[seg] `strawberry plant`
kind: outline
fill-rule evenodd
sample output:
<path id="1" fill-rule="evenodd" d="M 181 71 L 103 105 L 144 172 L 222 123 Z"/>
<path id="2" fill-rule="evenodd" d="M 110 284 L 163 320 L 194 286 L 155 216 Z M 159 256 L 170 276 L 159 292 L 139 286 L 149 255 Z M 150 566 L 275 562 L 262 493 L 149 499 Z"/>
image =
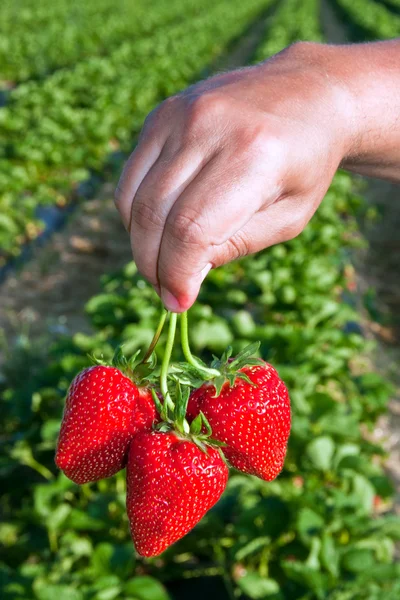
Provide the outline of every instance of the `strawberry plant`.
<path id="1" fill-rule="evenodd" d="M 103 175 L 111 155 L 131 150 L 133 136 L 138 132 L 145 117 L 157 102 L 187 86 L 216 58 L 227 44 L 238 36 L 248 24 L 271 4 L 271 0 L 250 0 L 244 3 L 225 0 L 216 4 L 210 0 L 202 0 L 201 5 L 188 3 L 188 15 L 193 17 L 186 20 L 179 17 L 182 11 L 182 3 L 164 3 L 159 25 L 151 36 L 139 35 L 132 40 L 127 29 L 106 54 L 86 57 L 71 68 L 58 70 L 44 79 L 21 84 L 9 94 L 6 106 L 0 108 L 0 248 L 0 266 L 11 256 L 19 254 L 23 243 L 37 237 L 43 229 L 37 214 L 38 206 L 49 205 L 64 206 L 81 195 L 82 183 L 95 173 Z M 169 27 L 162 26 L 172 15 L 176 16 Z M 120 19 L 127 25 L 122 12 Z"/>
<path id="2" fill-rule="evenodd" d="M 186 362 L 170 366 L 170 360 L 176 336 L 177 314 L 169 314 L 169 329 L 158 380 L 154 352 L 165 324 L 167 312 L 163 309 L 152 341 L 142 360 L 138 359 L 139 351 L 129 360 L 117 349 L 111 366 L 100 364 L 85 369 L 75 377 L 68 391 L 55 459 L 57 466 L 75 483 L 82 484 L 110 477 L 127 465 L 127 509 L 132 536 L 138 554 L 149 557 L 158 555 L 191 530 L 217 501 L 226 487 L 229 466 L 269 481 L 275 479 L 282 470 L 290 428 L 290 404 L 287 389 L 272 366 L 253 356 L 260 344 L 250 344 L 231 360 L 231 349 L 227 350 L 221 360 L 215 359 L 209 367 L 192 354 L 189 342 L 187 313 L 181 316 L 181 343 Z M 170 390 L 168 382 L 171 377 L 176 386 L 175 394 Z"/>
<path id="3" fill-rule="evenodd" d="M 366 600 L 374 600 L 377 593 L 395 598 L 399 567 L 394 561 L 394 545 L 400 534 L 399 520 L 391 513 L 392 487 L 383 470 L 384 451 L 364 434 L 384 411 L 391 387 L 375 373 L 370 373 L 362 355 L 368 347 L 359 333 L 347 333 L 347 323 L 358 321 L 352 306 L 343 301 L 349 282 L 346 249 L 358 242 L 353 214 L 359 205 L 350 176 L 341 173 L 312 221 L 298 239 L 209 273 L 199 300 L 191 312 L 190 338 L 193 349 L 207 364 L 230 343 L 235 356 L 248 344 L 261 339 L 260 355 L 275 366 L 290 390 L 293 415 L 285 468 L 276 481 L 269 482 L 243 474 L 232 474 L 222 497 L 193 530 L 156 559 L 142 561 L 134 555 L 126 509 L 126 485 L 123 471 L 108 479 L 78 487 L 55 469 L 53 458 L 65 396 L 74 374 L 90 365 L 89 353 L 111 360 L 116 346 L 122 341 L 127 355 L 150 344 L 160 316 L 152 289 L 136 274 L 134 264 L 127 265 L 121 272 L 104 277 L 103 292 L 88 303 L 88 312 L 95 334 L 61 338 L 48 348 L 23 346 L 11 357 L 2 385 L 5 430 L 2 435 L 3 523 L 1 530 L 4 597 L 45 598 L 47 588 L 60 594 L 72 589 L 76 597 L 90 600 L 120 594 L 123 599 L 147 584 L 153 599 L 163 598 L 174 581 L 205 577 L 223 578 L 228 588 L 247 598 L 274 597 L 290 600 L 304 598 L 355 599 L 362 589 Z M 155 350 L 160 362 L 167 339 L 164 331 Z M 172 359 L 179 364 L 185 357 L 175 349 Z M 293 281 L 295 294 L 280 292 Z"/>
<path id="4" fill-rule="evenodd" d="M 42 1 L 40 5 L 24 0 L 22 11 L 11 1 L 5 0 L 0 9 L 0 30 L 2 37 L 0 48 L 0 90 L 5 83 L 9 86 L 26 80 L 43 78 L 61 68 L 72 68 L 79 62 L 93 56 L 106 56 L 125 39 L 132 38 L 137 39 L 154 34 L 156 29 L 196 15 L 201 12 L 202 4 L 191 0 L 168 1 L 158 0 L 152 4 L 152 11 L 142 0 L 137 0 L 133 3 L 122 0 L 113 5 L 109 0 L 100 0 L 96 3 L 88 2 L 82 3 L 59 0 L 55 3 Z"/>
<path id="5" fill-rule="evenodd" d="M 156 558 L 142 560 L 133 550 L 126 507 L 126 478 L 122 470 L 110 478 L 78 486 L 57 470 L 53 456 L 70 381 L 90 364 L 89 353 L 110 362 L 120 342 L 128 356 L 149 346 L 160 315 L 153 290 L 139 277 L 133 264 L 103 278 L 103 291 L 86 304 L 93 334 L 32 342 L 22 336 L 3 366 L 0 387 L 2 408 L 1 459 L 0 589 L 5 600 L 36 599 L 95 600 L 120 599 L 159 600 L 178 598 L 179 588 L 194 597 L 211 580 L 210 597 L 292 600 L 398 600 L 400 572 L 395 550 L 400 537 L 400 523 L 393 511 L 393 486 L 384 473 L 384 449 L 370 438 L 377 419 L 385 410 L 392 387 L 371 369 L 366 357 L 369 345 L 362 335 L 350 291 L 355 287 L 348 253 L 361 242 L 354 215 L 361 205 L 350 176 L 339 172 L 315 217 L 297 239 L 209 273 L 191 317 L 191 345 L 207 365 L 230 344 L 236 357 L 248 344 L 261 340 L 260 355 L 274 365 L 290 391 L 293 415 L 285 466 L 279 477 L 271 482 L 238 472 L 230 475 L 225 492 L 194 529 Z M 5 193 L 1 201 L 7 223 L 4 228 L 9 250 L 32 216 L 38 200 L 55 201 L 50 189 L 68 195 L 90 155 L 90 167 L 101 170 L 110 138 L 117 129 L 120 147 L 128 149 L 133 135 L 151 104 L 195 77 L 228 40 L 233 38 L 262 6 L 235 8 L 221 1 L 219 12 L 212 2 L 186 36 L 184 26 L 173 29 L 176 43 L 162 33 L 140 41 L 131 54 L 129 45 L 115 46 L 115 57 L 99 56 L 74 69 L 75 87 L 66 72 L 55 73 L 48 81 L 23 85 L 10 96 L 15 112 L 7 111 L 7 133 L 11 141 L 1 158 Z M 298 38 L 320 39 L 315 1 L 298 4 L 288 0 L 277 5 L 258 55 L 260 59 Z M 68 125 L 38 138 L 25 136 L 31 157 L 14 155 L 20 122 L 25 122 L 34 115 L 48 127 L 60 120 Z M 63 145 L 67 129 L 73 129 L 65 170 L 48 164 L 46 157 Z M 163 332 L 155 350 L 159 363 L 166 336 Z M 210 507 L 214 498 L 208 487 L 202 511 Z M 184 463 L 167 462 L 169 477 Z M 136 537 L 135 496 L 130 520 Z M 143 475 L 155 467 L 145 456 Z M 175 348 L 172 357 L 179 364 L 185 357 Z M 142 448 L 148 447 L 148 433 L 143 432 Z M 49 144 L 58 134 L 61 138 L 51 150 Z M 296 18 L 282 6 L 294 6 Z M 174 501 L 163 486 L 166 502 Z M 172 60 L 164 54 L 167 46 Z"/>
<path id="6" fill-rule="evenodd" d="M 400 17 L 391 12 L 385 5 L 368 0 L 336 0 L 338 5 L 344 12 L 347 18 L 364 32 L 369 38 L 376 39 L 394 38 L 400 36 Z"/>

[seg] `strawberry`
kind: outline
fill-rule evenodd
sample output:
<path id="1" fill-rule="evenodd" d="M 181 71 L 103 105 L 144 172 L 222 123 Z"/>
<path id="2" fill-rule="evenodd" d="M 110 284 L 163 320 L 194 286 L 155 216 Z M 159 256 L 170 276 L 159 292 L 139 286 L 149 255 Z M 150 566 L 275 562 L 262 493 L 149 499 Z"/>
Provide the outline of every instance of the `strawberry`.
<path id="1" fill-rule="evenodd" d="M 283 467 L 291 421 L 290 402 L 287 389 L 274 368 L 270 364 L 253 358 L 253 364 L 243 366 L 237 358 L 233 361 L 228 361 L 225 366 L 227 378 L 215 383 L 207 382 L 192 393 L 189 400 L 187 417 L 190 422 L 202 411 L 211 426 L 213 438 L 226 444 L 222 449 L 229 463 L 237 469 L 269 481 L 277 477 Z M 229 372 L 231 367 L 237 369 L 235 373 Z"/>
<path id="2" fill-rule="evenodd" d="M 127 509 L 132 537 L 137 551 L 140 555 L 148 557 L 158 555 L 190 531 L 219 499 L 225 488 L 228 477 L 228 470 L 217 449 L 209 446 L 203 451 L 193 441 L 175 432 L 141 431 L 133 440 L 130 448 L 127 469 Z"/>
<path id="3" fill-rule="evenodd" d="M 136 433 L 145 428 L 150 429 L 156 418 L 156 410 L 150 391 L 145 388 L 140 388 L 136 385 L 118 369 L 113 367 L 96 365 L 81 372 L 73 381 L 68 392 L 57 448 L 55 461 L 58 467 L 73 481 L 79 484 L 96 481 L 113 475 L 125 466 L 129 444 Z"/>

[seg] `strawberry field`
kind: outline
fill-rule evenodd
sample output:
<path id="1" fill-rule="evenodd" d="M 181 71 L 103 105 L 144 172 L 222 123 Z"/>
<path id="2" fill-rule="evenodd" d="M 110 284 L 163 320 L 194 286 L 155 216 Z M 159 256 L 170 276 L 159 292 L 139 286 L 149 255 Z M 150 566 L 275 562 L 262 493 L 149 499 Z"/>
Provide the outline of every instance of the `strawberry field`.
<path id="1" fill-rule="evenodd" d="M 370 363 L 371 348 L 361 327 L 352 259 L 365 244 L 358 223 L 366 217 L 365 186 L 348 174 L 339 171 L 318 212 L 302 234 L 293 240 L 209 273 L 190 315 L 191 349 L 207 363 L 231 344 L 234 354 L 258 340 L 262 343 L 257 354 L 274 366 L 288 387 L 292 408 L 292 427 L 284 470 L 271 483 L 233 470 L 222 498 L 189 534 L 155 558 L 142 558 L 134 552 L 126 509 L 126 480 L 124 470 L 107 479 L 78 486 L 56 468 L 54 457 L 66 393 L 75 374 L 91 364 L 89 354 L 109 361 L 120 343 L 128 356 L 149 346 L 159 319 L 160 306 L 155 293 L 131 263 L 102 276 L 101 291 L 75 310 L 87 313 L 86 330 L 21 334 L 4 342 L 0 378 L 2 420 L 0 438 L 0 597 L 8 600 L 179 600 L 183 598 L 299 600 L 397 600 L 400 596 L 400 522 L 394 506 L 394 486 L 385 470 L 386 452 L 373 435 L 379 417 L 385 413 L 394 388 Z M 168 0 L 66 1 L 3 0 L 0 9 L 0 268 L 14 268 L 18 259 L 42 237 L 53 210 L 64 220 L 72 207 L 79 218 L 83 202 L 114 178 L 132 147 L 146 114 L 165 97 L 227 65 L 236 52 L 236 66 L 262 60 L 297 40 L 331 41 L 328 16 L 350 41 L 400 36 L 400 5 L 398 0 Z M 164 331 L 155 353 L 167 343 Z M 184 358 L 175 348 L 172 360 Z"/>

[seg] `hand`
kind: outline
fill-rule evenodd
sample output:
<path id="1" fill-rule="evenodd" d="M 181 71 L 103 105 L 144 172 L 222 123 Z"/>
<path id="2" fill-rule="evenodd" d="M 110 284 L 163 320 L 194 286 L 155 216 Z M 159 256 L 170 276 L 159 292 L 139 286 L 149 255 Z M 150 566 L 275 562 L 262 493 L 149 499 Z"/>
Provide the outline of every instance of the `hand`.
<path id="1" fill-rule="evenodd" d="M 157 290 L 168 309 L 177 312 L 187 310 L 196 299 L 201 283 L 210 269 L 297 236 L 305 227 L 324 196 L 339 165 L 352 143 L 352 98 L 345 85 L 326 74 L 322 59 L 326 46 L 300 43 L 292 46 L 263 64 L 217 76 L 193 86 L 162 103 L 146 119 L 138 144 L 126 164 L 116 192 L 116 203 L 126 227 L 130 233 L 133 255 L 139 270 Z"/>

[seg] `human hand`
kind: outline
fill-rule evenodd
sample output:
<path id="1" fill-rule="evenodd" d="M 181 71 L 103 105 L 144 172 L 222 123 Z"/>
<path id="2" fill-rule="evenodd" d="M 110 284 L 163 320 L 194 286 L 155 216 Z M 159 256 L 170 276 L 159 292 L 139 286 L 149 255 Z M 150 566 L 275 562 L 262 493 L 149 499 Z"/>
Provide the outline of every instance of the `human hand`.
<path id="1" fill-rule="evenodd" d="M 307 224 L 324 196 L 338 167 L 352 143 L 352 98 L 342 81 L 327 76 L 321 60 L 325 47 L 317 44 L 299 44 L 291 47 L 261 65 L 219 75 L 191 87 L 159 105 L 146 119 L 138 144 L 125 166 L 116 194 L 116 203 L 126 227 L 130 233 L 133 255 L 139 270 L 157 290 L 168 309 L 177 312 L 187 310 L 196 299 L 201 283 L 210 269 L 297 236 Z"/>

